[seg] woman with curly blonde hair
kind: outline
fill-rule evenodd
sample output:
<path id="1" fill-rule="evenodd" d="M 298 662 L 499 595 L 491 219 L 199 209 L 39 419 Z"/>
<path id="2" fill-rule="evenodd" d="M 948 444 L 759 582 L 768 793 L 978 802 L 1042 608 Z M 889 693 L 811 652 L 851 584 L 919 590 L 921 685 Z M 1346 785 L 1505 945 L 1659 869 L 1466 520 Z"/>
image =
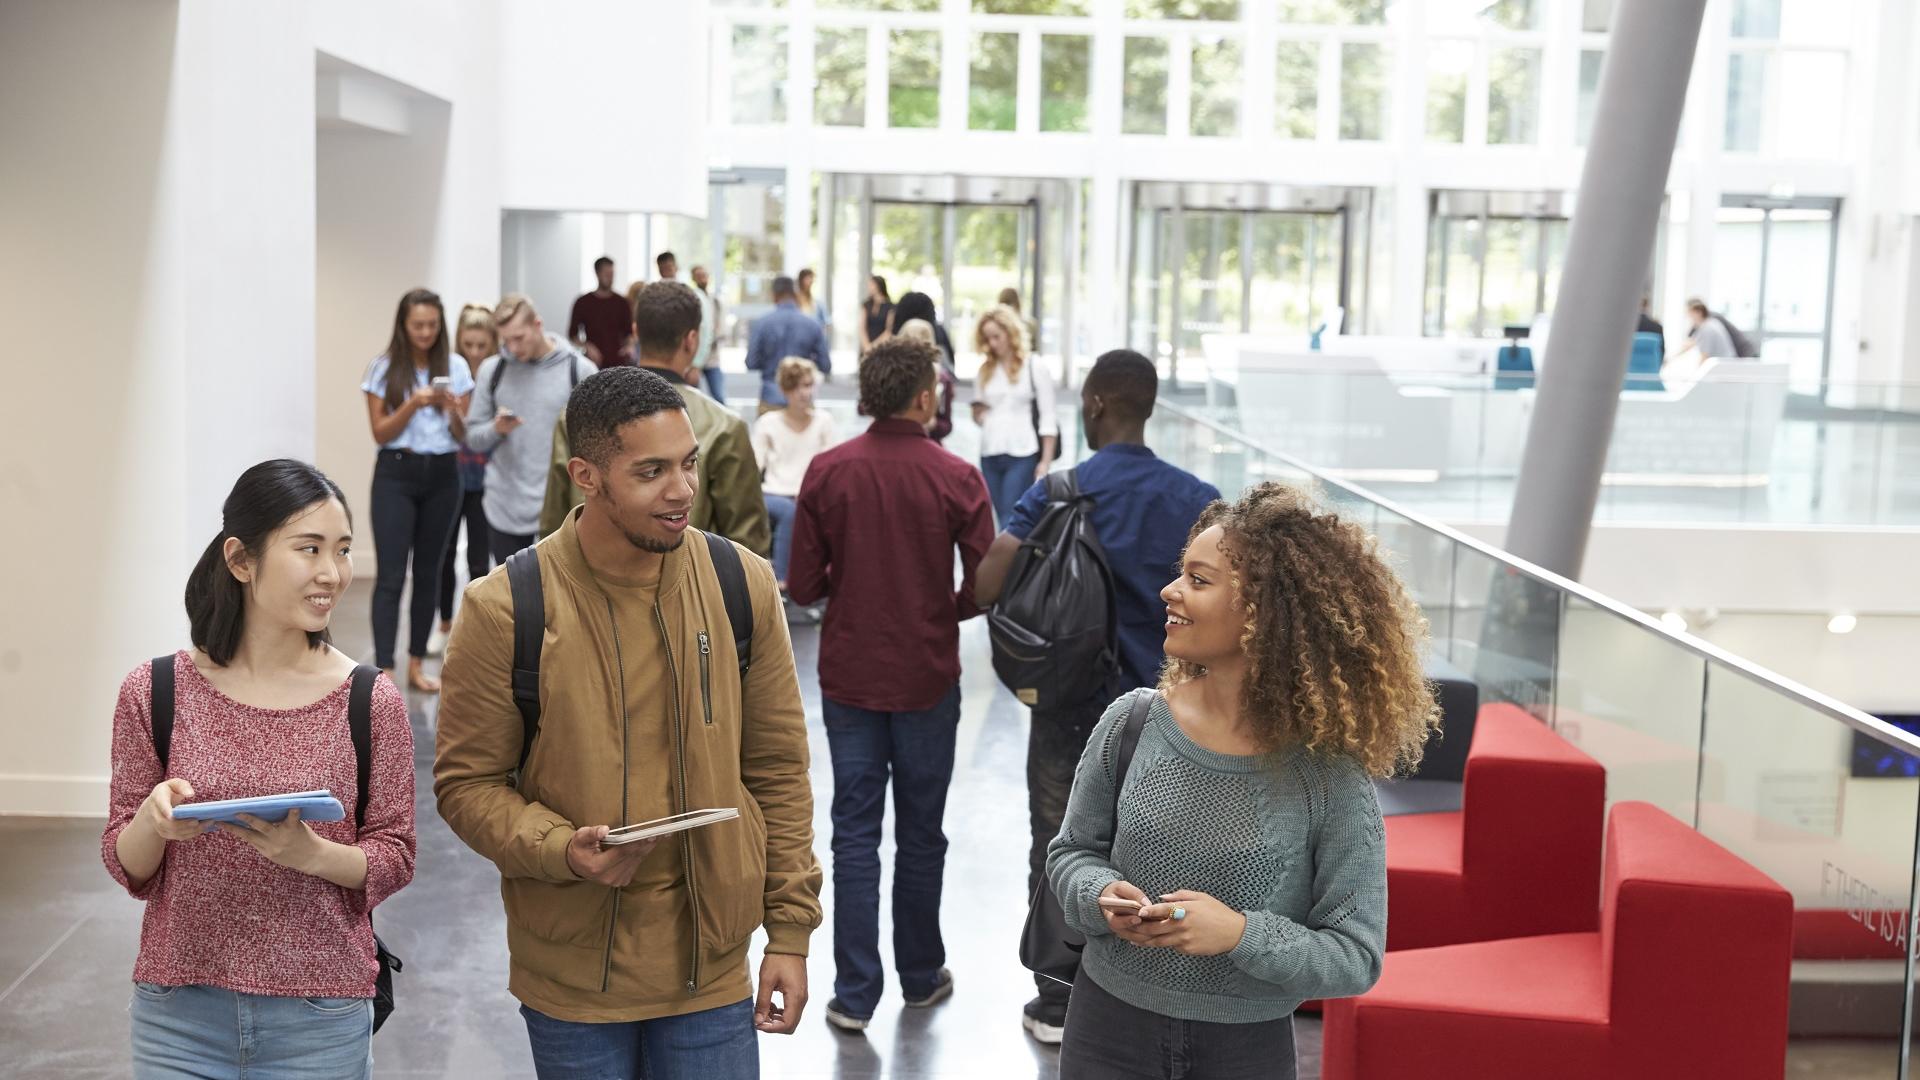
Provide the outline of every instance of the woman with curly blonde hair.
<path id="1" fill-rule="evenodd" d="M 980 465 L 998 521 L 1003 528 L 1020 496 L 1048 472 L 1057 450 L 1059 432 L 1051 377 L 1036 357 L 1030 355 L 1026 327 L 1016 311 L 999 304 L 980 317 L 975 328 L 975 346 L 984 359 L 975 383 L 975 397 L 971 405 L 973 418 L 980 427 Z"/>
<path id="2" fill-rule="evenodd" d="M 1168 664 L 1159 690 L 1138 690 L 1113 704 L 1083 751 L 1063 828 L 1049 850 L 1048 874 L 1070 925 L 1088 938 L 1072 993 L 1060 1061 L 1060 1077 L 1163 1077 L 1171 1059 L 1186 1063 L 1185 1077 L 1293 1077 L 1292 1013 L 1302 1000 L 1357 995 L 1371 987 L 1381 970 L 1386 924 L 1384 829 L 1371 781 L 1414 765 L 1438 715 L 1420 665 L 1426 622 L 1362 528 L 1315 508 L 1299 490 L 1270 482 L 1251 489 L 1236 504 L 1212 503 L 1193 526 L 1179 577 L 1165 588 Z M 1151 695 L 1125 775 L 1116 767 L 1135 695 Z"/>

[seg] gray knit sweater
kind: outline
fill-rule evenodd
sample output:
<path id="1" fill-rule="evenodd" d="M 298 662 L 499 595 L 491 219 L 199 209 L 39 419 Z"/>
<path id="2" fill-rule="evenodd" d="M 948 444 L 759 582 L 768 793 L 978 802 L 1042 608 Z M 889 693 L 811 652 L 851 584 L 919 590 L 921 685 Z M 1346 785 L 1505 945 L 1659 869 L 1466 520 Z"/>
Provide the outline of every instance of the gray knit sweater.
<path id="1" fill-rule="evenodd" d="M 1049 848 L 1046 870 L 1070 926 L 1088 936 L 1082 967 L 1105 991 L 1139 1008 L 1178 1019 L 1236 1023 L 1267 1021 L 1289 1015 L 1302 1000 L 1357 995 L 1369 989 L 1380 975 L 1386 930 L 1384 827 L 1372 784 L 1353 760 L 1297 751 L 1251 756 L 1221 755 L 1198 746 L 1180 730 L 1163 699 L 1155 695 L 1123 788 L 1117 829 L 1112 813 L 1117 745 L 1132 693 L 1112 704 L 1083 751 L 1061 831 Z M 1168 948 L 1138 947 L 1111 934 L 1096 900 L 1103 888 L 1124 879 L 1153 897 L 1183 889 L 1206 893 L 1247 915 L 1246 933 L 1233 951 L 1216 957 L 1189 957 Z"/>
<path id="2" fill-rule="evenodd" d="M 549 352 L 538 360 L 523 363 L 502 348 L 500 354 L 483 361 L 475 375 L 476 386 L 467 415 L 467 445 L 471 450 L 492 455 L 487 467 L 483 505 L 488 524 L 501 532 L 517 535 L 536 535 L 544 499 L 556 424 L 563 415 L 574 385 L 595 373 L 595 366 L 569 343 L 548 336 Z M 492 423 L 500 406 L 511 409 L 524 423 L 503 438 Z M 504 363 L 496 398 L 492 390 L 493 374 Z"/>

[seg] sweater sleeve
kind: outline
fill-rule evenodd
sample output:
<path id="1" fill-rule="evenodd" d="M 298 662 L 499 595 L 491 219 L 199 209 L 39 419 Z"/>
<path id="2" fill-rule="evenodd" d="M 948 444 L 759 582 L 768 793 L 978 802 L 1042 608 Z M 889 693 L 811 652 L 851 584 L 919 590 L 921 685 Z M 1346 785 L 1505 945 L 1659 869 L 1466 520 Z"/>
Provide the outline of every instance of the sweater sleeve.
<path id="1" fill-rule="evenodd" d="M 119 860 L 116 842 L 140 810 L 149 793 L 166 777 L 152 743 L 150 704 L 151 668 L 143 664 L 124 680 L 117 699 L 112 728 L 108 820 L 102 836 L 102 858 L 109 874 L 136 899 L 145 900 L 154 894 L 166 872 L 165 854 L 154 874 L 142 882 L 134 883 Z"/>
<path id="2" fill-rule="evenodd" d="M 1236 966 L 1254 978 L 1286 988 L 1291 996 L 1320 999 L 1360 995 L 1372 987 L 1381 974 L 1386 933 L 1387 903 L 1383 821 L 1372 784 L 1356 764 L 1340 759 L 1322 767 L 1328 796 L 1325 809 L 1313 832 L 1310 862 L 1313 869 L 1312 906 L 1304 923 L 1266 910 L 1248 912 L 1242 939 L 1229 955 Z"/>
<path id="3" fill-rule="evenodd" d="M 371 754 L 367 806 L 355 843 L 367 856 L 367 874 L 362 891 L 349 891 L 349 900 L 359 912 L 368 912 L 412 881 L 416 849 L 414 810 L 415 784 L 413 761 L 413 741 L 406 701 L 391 679 L 384 673 L 377 677 L 371 705 Z"/>
<path id="4" fill-rule="evenodd" d="M 1079 762 L 1060 831 L 1049 845 L 1046 864 L 1048 882 L 1059 900 L 1068 926 L 1089 938 L 1111 933 L 1097 898 L 1108 885 L 1123 878 L 1111 861 L 1115 824 L 1113 815 L 1117 750 L 1133 694 L 1125 695 L 1112 703 L 1087 740 Z"/>

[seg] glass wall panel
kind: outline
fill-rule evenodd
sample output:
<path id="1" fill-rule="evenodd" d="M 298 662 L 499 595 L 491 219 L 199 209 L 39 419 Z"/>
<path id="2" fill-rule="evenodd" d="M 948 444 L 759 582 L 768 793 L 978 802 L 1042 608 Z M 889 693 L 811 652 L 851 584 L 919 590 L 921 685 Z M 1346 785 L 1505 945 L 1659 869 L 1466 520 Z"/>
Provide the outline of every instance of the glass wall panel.
<path id="1" fill-rule="evenodd" d="M 1757 153 L 1761 148 L 1766 86 L 1771 57 L 1767 52 L 1733 52 L 1728 58 L 1728 77 L 1726 97 L 1726 113 L 1723 148 L 1729 151 Z"/>
<path id="2" fill-rule="evenodd" d="M 1165 134 L 1167 129 L 1169 48 L 1166 39 L 1127 36 L 1125 40 L 1122 132 L 1130 134 Z"/>
<path id="3" fill-rule="evenodd" d="M 996 305 L 999 292 L 1007 286 L 1024 289 L 1019 270 L 1020 217 L 1026 212 L 1023 208 L 1000 206 L 961 206 L 954 208 L 954 265 L 951 271 L 954 296 L 940 308 L 954 345 L 957 372 L 964 378 L 977 371 L 979 359 L 974 340 L 975 326 L 980 316 Z"/>
<path id="4" fill-rule="evenodd" d="M 719 186 L 724 222 L 724 272 L 717 281 L 721 299 L 736 325 L 742 327 L 764 307 L 771 304 L 770 286 L 772 277 L 788 272 L 783 253 L 785 189 L 780 182 L 748 181 Z M 682 258 L 683 264 L 693 261 L 689 258 Z"/>
<path id="5" fill-rule="evenodd" d="M 1277 18 L 1282 23 L 1337 25 L 1379 25 L 1387 23 L 1398 11 L 1404 0 L 1276 0 Z"/>
<path id="6" fill-rule="evenodd" d="M 815 6 L 822 9 L 838 9 L 889 12 L 936 12 L 940 9 L 941 0 L 815 0 Z"/>
<path id="7" fill-rule="evenodd" d="M 780 124 L 786 121 L 786 91 L 788 68 L 787 27 L 772 25 L 736 24 L 732 29 L 730 122 L 741 125 Z"/>
<path id="8" fill-rule="evenodd" d="M 1744 329 L 1757 326 L 1763 261 L 1762 252 L 1765 211 L 1753 208 L 1724 206 L 1717 209 L 1713 248 L 1713 294 L 1709 306 Z"/>
<path id="9" fill-rule="evenodd" d="M 1427 58 L 1428 70 L 1427 93 L 1427 139 L 1435 142 L 1458 143 L 1464 141 L 1468 90 L 1475 52 L 1474 43 L 1465 41 L 1438 41 L 1430 43 Z"/>
<path id="10" fill-rule="evenodd" d="M 1197 136 L 1232 136 L 1238 133 L 1239 121 L 1238 106 L 1242 91 L 1240 43 L 1235 38 L 1202 38 L 1195 41 L 1192 47 L 1191 68 L 1190 133 Z"/>
<path id="11" fill-rule="evenodd" d="M 1608 32 L 1616 0 L 1582 0 L 1581 30 L 1585 32 L 1602 33 Z"/>
<path id="12" fill-rule="evenodd" d="M 1771 152 L 1784 157 L 1819 159 L 1837 158 L 1842 153 L 1847 101 L 1847 56 L 1839 52 L 1805 52 L 1788 50 L 1779 56 L 1777 68 L 1780 84 L 1775 98 L 1778 106 L 1772 116 L 1773 136 Z"/>
<path id="13" fill-rule="evenodd" d="M 1040 129 L 1051 132 L 1085 132 L 1089 130 L 1089 100 L 1091 57 L 1091 38 L 1083 35 L 1042 35 L 1041 40 L 1041 73 Z"/>
<path id="14" fill-rule="evenodd" d="M 1233 21 L 1239 18 L 1240 0 L 1126 0 L 1125 17 L 1139 19 L 1182 19 L 1224 21 Z"/>
<path id="15" fill-rule="evenodd" d="M 1387 46 L 1371 43 L 1342 43 L 1341 50 L 1340 92 L 1340 138 L 1347 140 L 1383 140 L 1389 129 L 1390 77 Z"/>
<path id="16" fill-rule="evenodd" d="M 1498 336 L 1504 326 L 1530 323 L 1540 309 L 1540 224 L 1534 220 L 1493 218 L 1484 225 L 1486 239 L 1481 332 L 1483 336 Z"/>
<path id="17" fill-rule="evenodd" d="M 925 128 L 938 126 L 940 109 L 940 35 L 939 31 L 893 30 L 889 42 L 889 93 L 888 104 L 889 126 L 897 128 Z"/>
<path id="18" fill-rule="evenodd" d="M 1544 720 L 1549 719 L 1554 699 L 1562 594 L 1508 570 L 1503 563 L 1463 544 L 1456 544 L 1453 578 L 1453 665 L 1473 676 L 1480 686 L 1481 702 L 1509 702 Z"/>
<path id="19" fill-rule="evenodd" d="M 982 14 L 1016 14 L 1039 15 L 1081 16 L 1089 14 L 1088 0 L 972 0 L 972 11 Z"/>
<path id="20" fill-rule="evenodd" d="M 1017 71 L 1019 37 L 1017 33 L 994 32 L 973 34 L 969 89 L 969 129 L 1011 131 L 1016 127 Z"/>
<path id="21" fill-rule="evenodd" d="M 877 203 L 874 209 L 873 272 L 887 279 L 892 295 L 896 298 L 909 291 L 923 292 L 934 300 L 937 311 L 946 318 L 948 303 L 939 269 L 945 252 L 945 207 L 933 204 Z"/>
<path id="22" fill-rule="evenodd" d="M 1176 339 L 1179 348 L 1190 355 L 1198 353 L 1201 335 L 1218 332 L 1238 333 L 1241 326 L 1242 296 L 1242 262 L 1240 216 L 1239 212 L 1187 211 L 1182 214 L 1185 256 L 1181 274 L 1180 297 L 1181 332 Z"/>
<path id="23" fill-rule="evenodd" d="M 1529 145 L 1538 141 L 1542 51 L 1534 48 L 1495 48 L 1489 57 L 1487 143 L 1500 145 Z"/>
<path id="24" fill-rule="evenodd" d="M 1288 42 L 1279 43 L 1276 50 L 1275 81 L 1275 134 L 1283 138 L 1312 139 L 1316 136 L 1320 45 L 1313 42 Z"/>
<path id="25" fill-rule="evenodd" d="M 867 30 L 863 28 L 826 27 L 817 30 L 815 52 L 815 123 L 824 126 L 863 126 L 865 122 L 866 92 Z"/>
<path id="26" fill-rule="evenodd" d="M 1763 324 L 1765 333 L 1822 333 L 1826 328 L 1831 247 L 1833 239 L 1833 213 L 1826 209 L 1776 209 L 1769 213 L 1769 232 L 1765 271 L 1765 308 Z"/>

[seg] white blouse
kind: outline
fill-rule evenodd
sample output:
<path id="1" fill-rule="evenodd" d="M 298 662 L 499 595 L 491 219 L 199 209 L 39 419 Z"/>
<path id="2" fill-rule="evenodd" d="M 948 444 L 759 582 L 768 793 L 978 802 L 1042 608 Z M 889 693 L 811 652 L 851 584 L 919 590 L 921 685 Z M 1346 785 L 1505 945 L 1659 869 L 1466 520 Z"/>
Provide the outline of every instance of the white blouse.
<path id="1" fill-rule="evenodd" d="M 763 476 L 763 491 L 769 494 L 793 497 L 798 495 L 808 467 L 815 455 L 837 444 L 837 430 L 832 414 L 816 407 L 808 427 L 803 431 L 795 431 L 785 418 L 784 410 L 774 410 L 758 417 L 753 428 L 753 448 Z"/>
<path id="2" fill-rule="evenodd" d="M 1058 450 L 1058 425 L 1051 374 L 1039 358 L 1029 355 L 1014 380 L 1008 379 L 1004 365 L 996 365 L 991 378 L 977 381 L 973 403 L 989 406 L 981 424 L 980 453 L 982 457 L 1001 455 L 1024 457 L 1039 454 L 1039 436 L 1053 436 Z M 1032 409 L 1037 400 L 1039 410 L 1038 437 L 1035 431 Z"/>

